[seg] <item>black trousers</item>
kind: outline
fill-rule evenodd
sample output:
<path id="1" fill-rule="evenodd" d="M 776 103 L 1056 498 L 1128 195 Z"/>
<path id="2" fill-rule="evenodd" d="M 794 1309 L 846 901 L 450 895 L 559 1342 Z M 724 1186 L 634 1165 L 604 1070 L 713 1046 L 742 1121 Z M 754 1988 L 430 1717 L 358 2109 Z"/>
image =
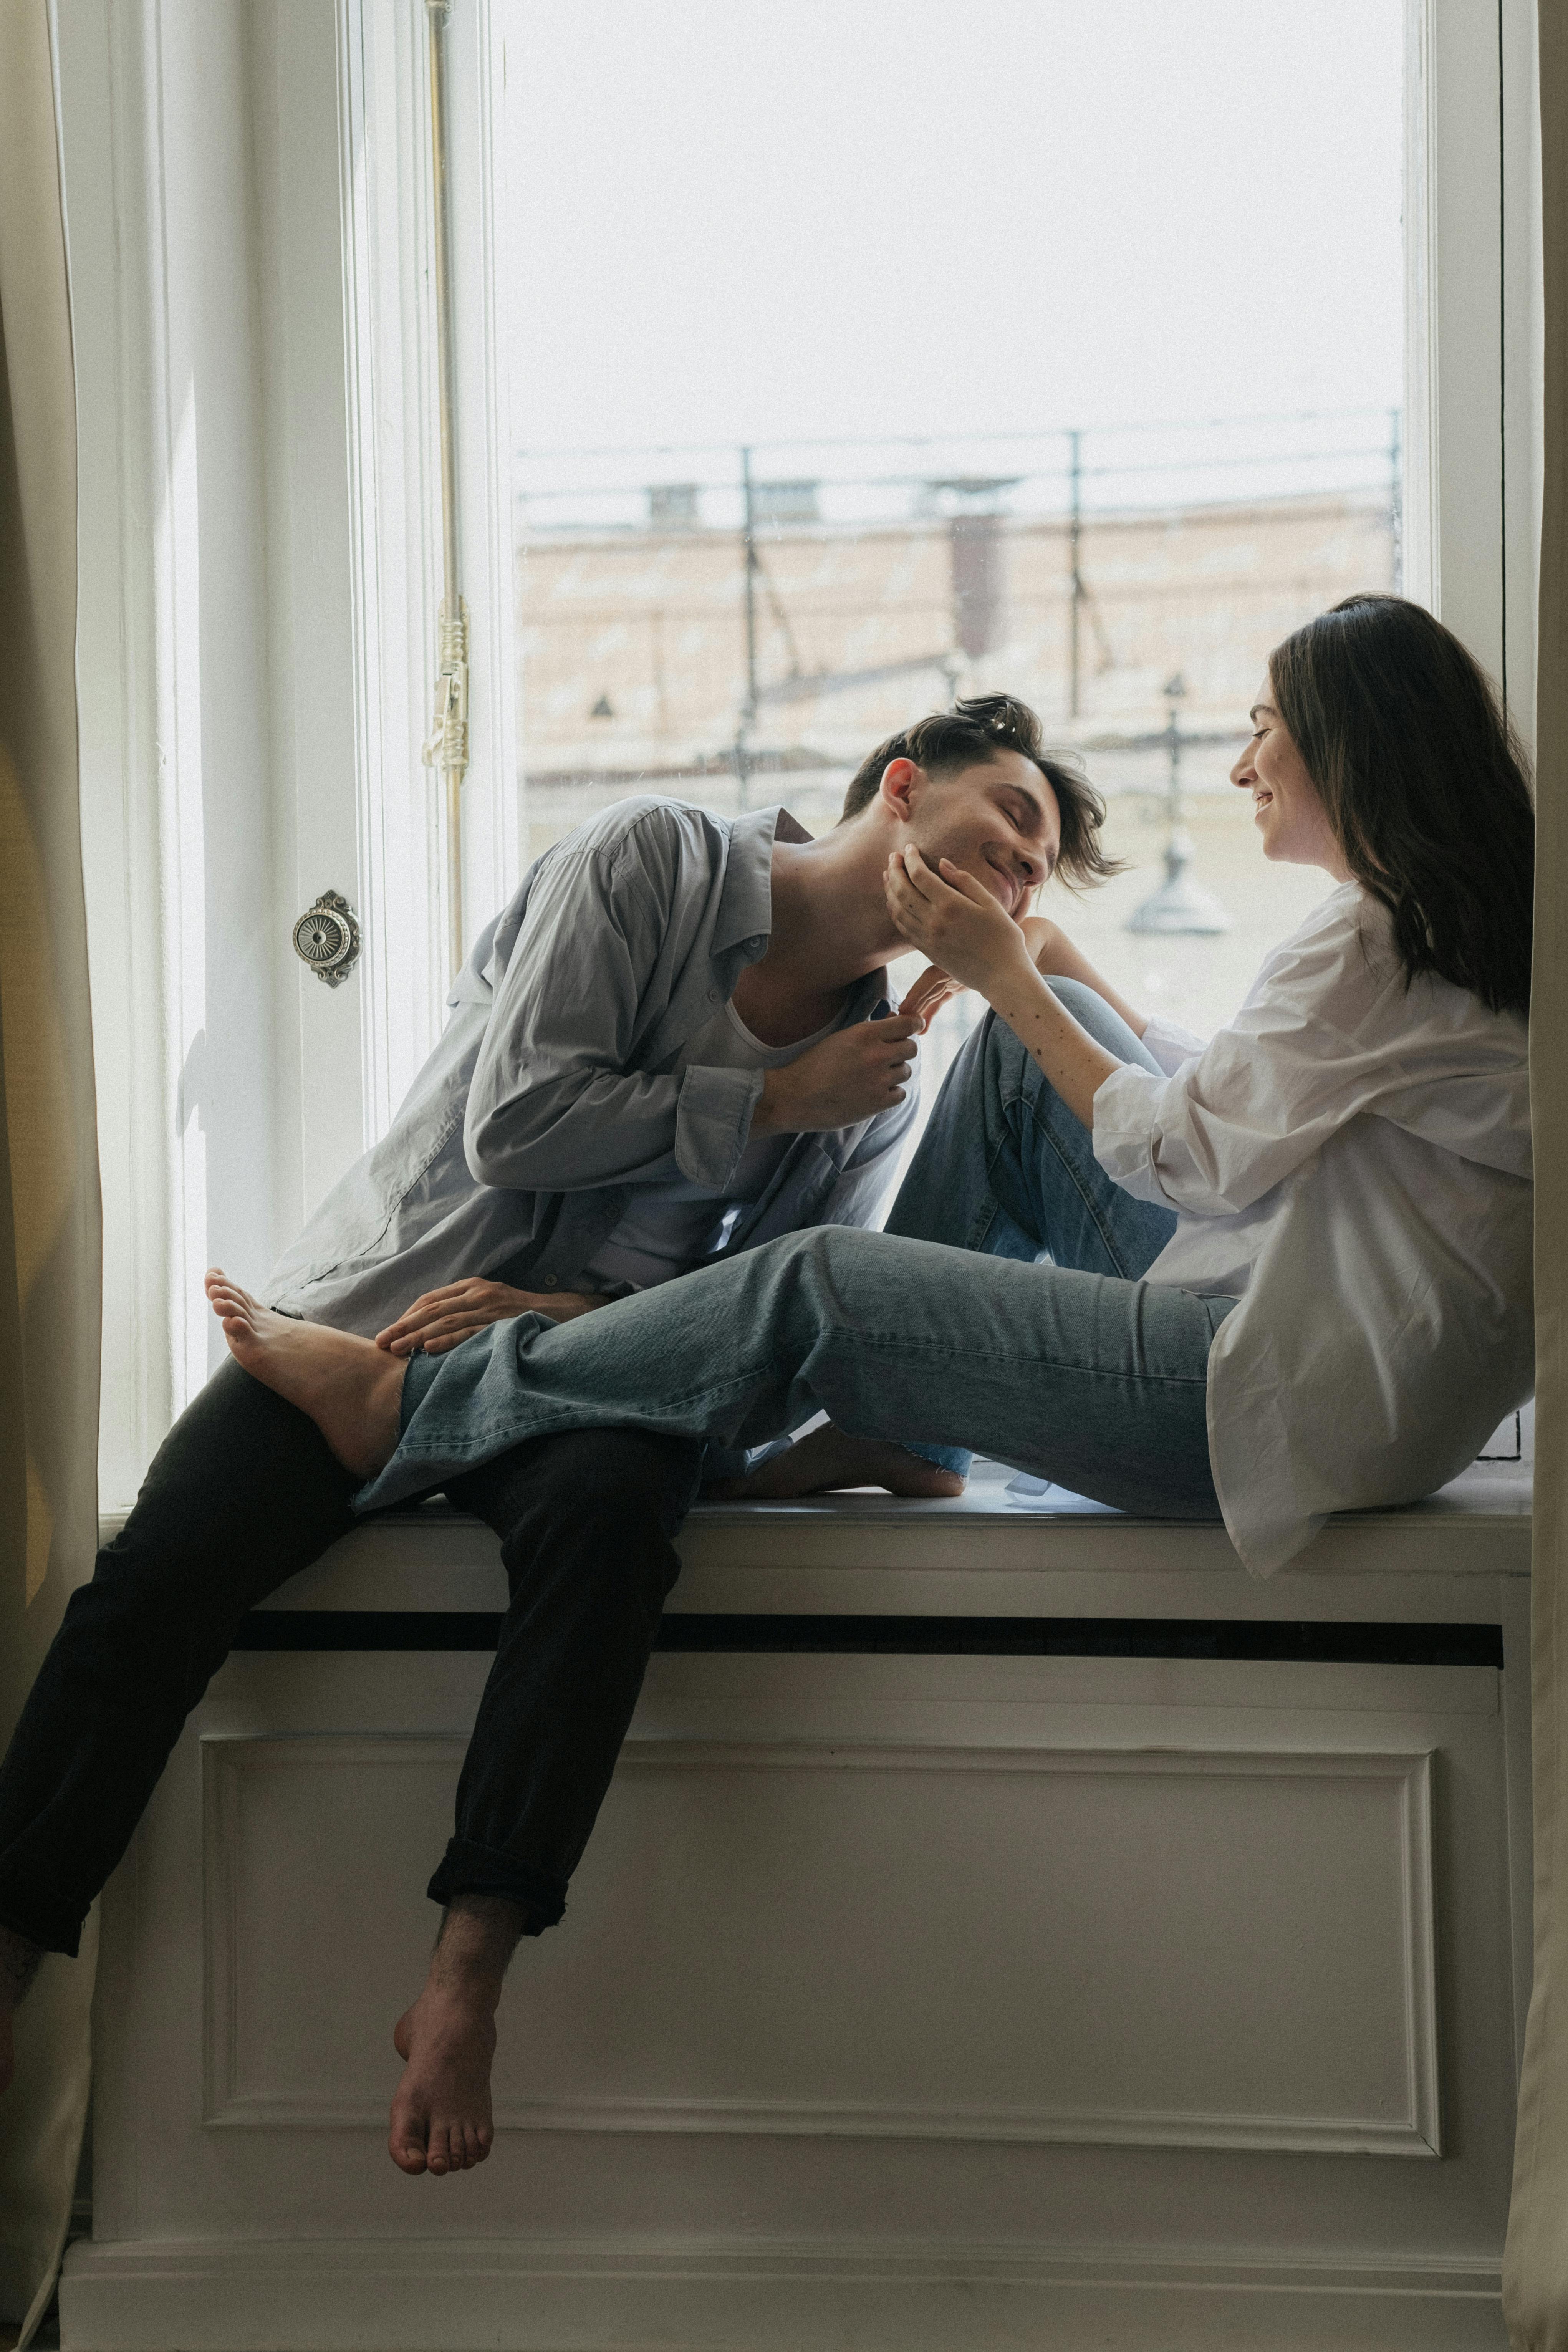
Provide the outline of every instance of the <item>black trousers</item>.
<path id="1" fill-rule="evenodd" d="M 100 1553 L 92 1580 L 73 1595 L 0 1767 L 0 1922 L 44 1948 L 75 1955 L 88 1909 L 123 1853 L 189 1713 L 226 1654 L 245 1613 L 356 1524 L 348 1502 L 357 1482 L 335 1462 L 311 1422 L 231 1362 L 218 1371 L 164 1440 L 122 1532 Z M 697 1489 L 701 1448 L 693 1441 L 597 1430 L 530 1443 L 447 1485 L 451 1501 L 483 1517 L 500 1536 L 511 1596 L 458 1791 L 456 1832 L 429 1885 L 436 1901 L 474 1892 L 504 1896 L 524 1906 L 528 1933 L 555 1924 L 612 1773 L 678 1563 L 672 1540 Z"/>

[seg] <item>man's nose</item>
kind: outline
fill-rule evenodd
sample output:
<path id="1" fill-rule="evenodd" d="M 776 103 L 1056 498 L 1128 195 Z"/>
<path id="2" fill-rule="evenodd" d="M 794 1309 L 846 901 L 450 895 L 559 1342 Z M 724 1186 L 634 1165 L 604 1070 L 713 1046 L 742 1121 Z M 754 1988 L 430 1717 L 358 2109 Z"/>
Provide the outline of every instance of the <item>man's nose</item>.
<path id="1" fill-rule="evenodd" d="M 1026 850 L 1016 852 L 1016 862 L 1021 870 L 1021 877 L 1024 888 L 1030 890 L 1037 887 L 1044 877 L 1046 868 L 1043 857 L 1037 857 Z"/>

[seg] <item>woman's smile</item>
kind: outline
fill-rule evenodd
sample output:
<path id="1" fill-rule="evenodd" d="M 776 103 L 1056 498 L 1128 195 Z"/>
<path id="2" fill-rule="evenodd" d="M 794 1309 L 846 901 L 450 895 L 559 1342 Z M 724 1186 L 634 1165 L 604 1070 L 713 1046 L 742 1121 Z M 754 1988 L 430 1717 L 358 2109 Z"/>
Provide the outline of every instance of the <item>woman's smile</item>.
<path id="1" fill-rule="evenodd" d="M 1318 866 L 1342 883 L 1349 878 L 1349 871 L 1317 789 L 1273 702 L 1265 698 L 1272 690 L 1272 680 L 1266 677 L 1262 694 L 1249 714 L 1254 731 L 1231 773 L 1232 783 L 1249 792 L 1253 805 L 1253 823 L 1262 836 L 1262 854 L 1271 861 Z"/>

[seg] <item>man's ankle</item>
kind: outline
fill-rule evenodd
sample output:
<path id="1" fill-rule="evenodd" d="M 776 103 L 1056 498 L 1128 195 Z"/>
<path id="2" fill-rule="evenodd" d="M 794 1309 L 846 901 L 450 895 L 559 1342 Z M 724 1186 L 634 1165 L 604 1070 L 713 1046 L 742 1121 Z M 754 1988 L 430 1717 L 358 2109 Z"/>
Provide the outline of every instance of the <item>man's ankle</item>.
<path id="1" fill-rule="evenodd" d="M 525 1907 L 500 1896 L 460 1894 L 454 1897 L 445 1912 L 431 1965 L 431 1981 L 466 1999 L 495 2007 L 509 1962 L 527 1922 Z"/>
<path id="2" fill-rule="evenodd" d="M 16 2008 L 26 1995 L 37 1974 L 43 1957 L 43 1949 L 14 1930 L 0 1925 L 0 2005 L 9 2010 Z"/>

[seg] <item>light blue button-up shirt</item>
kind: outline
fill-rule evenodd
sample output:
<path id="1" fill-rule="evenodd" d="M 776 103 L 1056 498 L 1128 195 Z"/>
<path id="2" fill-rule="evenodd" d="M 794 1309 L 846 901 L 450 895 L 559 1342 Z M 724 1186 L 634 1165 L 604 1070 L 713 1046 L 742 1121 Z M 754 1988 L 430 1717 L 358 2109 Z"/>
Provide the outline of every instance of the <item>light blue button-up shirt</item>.
<path id="1" fill-rule="evenodd" d="M 340 1328 L 374 1335 L 425 1292 L 467 1276 L 487 1276 L 535 1291 L 574 1288 L 637 1187 L 679 1173 L 722 1195 L 742 1154 L 763 1078 L 760 1070 L 676 1066 L 681 1049 L 769 945 L 773 842 L 809 837 L 783 808 L 762 809 L 733 821 L 676 801 L 637 796 L 619 803 L 571 833 L 535 863 L 510 901 L 479 938 L 448 999 L 452 1016 L 385 1136 L 333 1188 L 264 1286 L 268 1302 Z M 904 1103 L 847 1129 L 796 1136 L 762 1199 L 743 1206 L 725 1239 L 724 1255 L 816 1223 L 870 1223 L 881 1202 L 919 1097 L 912 1086 Z M 879 970 L 856 984 L 847 1017 L 860 1020 L 888 1008 L 889 977 Z"/>

